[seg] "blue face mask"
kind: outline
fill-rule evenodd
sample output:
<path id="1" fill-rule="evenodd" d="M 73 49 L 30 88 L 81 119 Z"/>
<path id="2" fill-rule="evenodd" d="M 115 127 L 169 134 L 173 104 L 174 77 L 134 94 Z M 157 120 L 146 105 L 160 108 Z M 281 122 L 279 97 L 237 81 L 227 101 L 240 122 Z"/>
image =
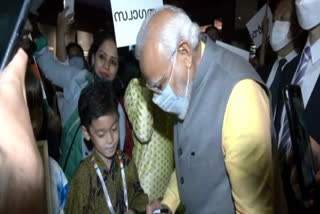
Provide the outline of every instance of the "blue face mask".
<path id="1" fill-rule="evenodd" d="M 70 58 L 69 61 L 69 65 L 75 67 L 79 69 L 84 69 L 84 61 L 82 57 L 78 56 L 74 56 Z"/>
<path id="2" fill-rule="evenodd" d="M 187 111 L 189 103 L 190 96 L 188 95 L 189 91 L 189 68 L 188 71 L 188 75 L 187 84 L 184 97 L 178 96 L 175 94 L 170 86 L 170 82 L 175 65 L 175 61 L 176 56 L 174 56 L 173 68 L 171 73 L 170 78 L 166 86 L 163 90 L 161 94 L 158 95 L 153 97 L 153 102 L 157 105 L 163 110 L 167 112 L 172 113 L 177 115 L 179 119 L 183 120 L 185 118 Z"/>

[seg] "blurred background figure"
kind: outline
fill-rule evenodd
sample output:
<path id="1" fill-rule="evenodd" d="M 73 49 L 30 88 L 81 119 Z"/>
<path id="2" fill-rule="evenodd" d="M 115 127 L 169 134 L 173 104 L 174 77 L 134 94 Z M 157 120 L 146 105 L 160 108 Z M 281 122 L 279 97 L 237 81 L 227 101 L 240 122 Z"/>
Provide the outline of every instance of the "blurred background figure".
<path id="1" fill-rule="evenodd" d="M 44 124 L 43 116 L 45 112 L 43 103 L 41 83 L 39 78 L 32 69 L 27 69 L 25 80 L 26 90 L 26 94 L 27 102 L 30 114 L 31 122 L 34 134 L 36 139 L 40 139 L 39 138 L 40 131 Z M 50 191 L 47 189 L 51 194 L 51 198 L 52 214 L 63 214 L 65 208 L 69 185 L 66 177 L 63 171 L 57 162 L 50 156 L 48 165 L 45 165 L 46 162 L 43 160 L 47 157 L 42 157 L 43 161 L 44 167 L 49 169 L 49 177 L 45 181 L 50 183 Z M 50 137 L 44 142 L 37 141 L 38 147 L 43 143 L 47 144 L 50 140 Z M 50 200 L 49 197 L 45 199 Z"/>
<path id="2" fill-rule="evenodd" d="M 314 0 L 295 0 L 296 12 L 299 24 L 304 30 L 308 31 L 308 37 L 302 53 L 298 67 L 295 72 L 291 83 L 300 86 L 304 103 L 305 110 L 304 113 L 306 126 L 310 136 L 311 146 L 313 153 L 313 157 L 317 174 L 315 177 L 319 187 L 320 163 L 320 135 L 318 123 L 320 116 L 319 108 L 320 92 L 320 80 L 319 76 L 320 72 L 320 15 L 319 11 L 320 7 L 320 1 Z M 299 194 L 295 194 L 299 198 L 302 206 L 304 206 L 303 213 L 319 213 L 320 206 L 319 197 L 319 189 L 317 189 L 316 196 L 310 201 L 304 201 Z M 280 131 L 279 142 L 280 146 L 286 147 L 289 153 L 292 149 L 291 138 L 285 134 L 288 127 L 283 125 Z M 295 187 L 295 192 L 297 193 L 299 188 L 297 184 L 297 174 L 293 175 L 295 173 L 291 173 L 291 179 L 295 181 L 291 184 Z M 296 179 L 292 179 L 293 176 Z"/>
<path id="3" fill-rule="evenodd" d="M 210 25 L 210 26 L 206 28 L 205 32 L 213 41 L 220 40 L 218 41 L 223 41 L 222 39 L 222 35 L 221 31 L 214 26 L 212 25 Z"/>
<path id="4" fill-rule="evenodd" d="M 281 116 L 284 110 L 284 102 L 282 96 L 282 90 L 284 86 L 290 83 L 297 68 L 303 47 L 303 44 L 306 40 L 306 34 L 303 34 L 303 30 L 299 26 L 295 11 L 294 0 L 284 0 L 277 6 L 274 17 L 273 28 L 271 29 L 270 42 L 272 49 L 278 56 L 274 63 L 265 68 L 270 70 L 267 85 L 270 89 L 272 94 L 272 109 L 274 113 L 274 121 L 277 134 L 278 136 L 281 125 Z M 280 156 L 285 158 L 286 154 L 285 151 L 280 151 Z"/>
<path id="5" fill-rule="evenodd" d="M 66 14 L 68 10 L 68 8 L 67 8 L 58 14 L 57 22 L 56 39 L 56 43 L 57 59 L 61 62 L 65 64 L 70 64 L 68 65 L 73 66 L 79 69 L 88 69 L 88 65 L 85 58 L 84 53 L 84 52 L 81 46 L 75 42 L 72 42 L 67 45 L 66 44 L 66 38 L 65 38 L 67 34 L 70 29 L 71 24 L 74 22 L 74 13 L 67 15 Z"/>
<path id="6" fill-rule="evenodd" d="M 269 40 L 272 50 L 277 54 L 277 58 L 272 64 L 265 66 L 263 73 L 270 73 L 266 84 L 270 89 L 272 95 L 271 99 L 271 103 L 273 114 L 273 119 L 277 136 L 279 135 L 280 129 L 283 125 L 284 121 L 284 100 L 282 95 L 282 91 L 285 86 L 291 83 L 294 74 L 298 66 L 301 55 L 303 44 L 306 40 L 306 35 L 299 25 L 295 10 L 295 5 L 293 0 L 283 0 L 277 5 L 274 16 L 273 24 Z M 284 148 L 279 147 L 279 152 L 281 160 L 281 166 L 282 178 L 287 199 L 289 212 L 292 213 L 301 213 L 302 211 L 294 196 L 293 190 L 290 184 L 290 165 L 293 163 L 288 163 L 288 150 Z"/>

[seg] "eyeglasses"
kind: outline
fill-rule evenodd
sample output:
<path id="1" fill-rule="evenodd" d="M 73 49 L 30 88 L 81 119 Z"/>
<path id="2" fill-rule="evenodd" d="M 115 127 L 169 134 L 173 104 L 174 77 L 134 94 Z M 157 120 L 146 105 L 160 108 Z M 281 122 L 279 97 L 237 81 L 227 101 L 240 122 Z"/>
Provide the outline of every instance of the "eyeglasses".
<path id="1" fill-rule="evenodd" d="M 161 89 L 161 85 L 162 86 L 165 79 L 165 76 L 167 72 L 170 69 L 166 70 L 162 76 L 159 81 L 158 81 L 154 84 L 152 85 L 148 83 L 146 83 L 146 87 L 153 92 L 157 94 L 161 94 L 163 93 L 163 89 Z M 169 64 L 173 63 L 172 67 L 171 68 L 170 74 L 170 78 L 167 84 L 170 82 L 172 73 L 175 66 L 175 58 L 173 59 L 174 55 L 175 57 L 176 50 L 177 49 L 175 49 L 170 58 L 171 63 Z"/>

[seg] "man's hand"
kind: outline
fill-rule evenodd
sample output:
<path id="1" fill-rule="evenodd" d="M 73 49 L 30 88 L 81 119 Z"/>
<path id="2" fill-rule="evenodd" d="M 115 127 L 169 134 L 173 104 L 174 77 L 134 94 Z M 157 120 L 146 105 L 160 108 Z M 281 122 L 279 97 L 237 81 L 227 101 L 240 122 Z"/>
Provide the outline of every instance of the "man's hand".
<path id="1" fill-rule="evenodd" d="M 157 209 L 167 209 L 170 211 L 167 213 L 172 214 L 171 210 L 166 205 L 162 204 L 157 200 L 156 200 L 152 201 L 152 202 L 148 204 L 147 208 L 147 212 L 145 213 L 149 214 L 153 214 L 153 211 Z"/>
<path id="2" fill-rule="evenodd" d="M 136 213 L 132 210 L 129 210 L 124 213 L 125 214 L 134 214 Z"/>
<path id="3" fill-rule="evenodd" d="M 314 200 L 303 201 L 301 191 L 298 180 L 298 176 L 296 166 L 293 166 L 290 177 L 290 182 L 295 193 L 296 198 L 302 202 L 306 208 L 311 208 L 314 204 Z M 316 176 L 315 174 L 315 179 L 317 186 L 320 187 L 320 146 L 311 136 L 310 138 L 310 142 L 313 155 L 314 164 L 317 171 Z M 318 189 L 319 192 L 319 188 Z"/>
<path id="4" fill-rule="evenodd" d="M 310 141 L 313 155 L 314 163 L 315 163 L 315 167 L 317 171 L 320 170 L 320 144 L 317 142 L 311 137 L 310 136 Z"/>
<path id="5" fill-rule="evenodd" d="M 1 195 L 0 206 L 0 213 L 44 213 L 45 199 L 43 166 L 40 155 L 35 142 L 26 100 L 25 87 L 25 77 L 27 62 L 27 54 L 20 48 L 11 63 L 0 74 L 0 176 L 0 191 Z"/>

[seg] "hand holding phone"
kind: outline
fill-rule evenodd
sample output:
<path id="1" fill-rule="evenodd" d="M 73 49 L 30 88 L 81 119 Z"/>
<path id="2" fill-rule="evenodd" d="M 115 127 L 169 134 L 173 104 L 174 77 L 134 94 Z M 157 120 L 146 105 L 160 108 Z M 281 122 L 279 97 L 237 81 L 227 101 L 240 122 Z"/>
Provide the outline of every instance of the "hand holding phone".
<path id="1" fill-rule="evenodd" d="M 67 15 L 68 9 L 69 11 L 68 7 L 63 10 L 63 11 L 58 14 L 57 23 L 57 33 L 61 33 L 64 34 L 68 31 L 71 24 L 73 23 L 74 19 L 73 20 L 74 13 L 71 13 Z"/>
<path id="2" fill-rule="evenodd" d="M 64 9 L 68 9 L 67 10 L 65 14 L 67 16 L 74 13 L 74 0 L 65 0 L 63 1 L 64 5 Z"/>
<path id="3" fill-rule="evenodd" d="M 155 209 L 152 214 L 168 214 L 169 213 L 169 209 L 167 208 L 158 208 L 160 209 Z"/>
<path id="4" fill-rule="evenodd" d="M 297 175 L 298 181 L 302 195 L 303 200 L 307 200 L 314 197 L 315 191 L 315 171 L 316 173 L 314 162 L 310 141 L 309 136 L 304 118 L 304 107 L 301 90 L 298 85 L 287 85 L 283 90 L 283 95 L 287 116 L 293 152 L 294 160 L 297 170 Z"/>
<path id="5" fill-rule="evenodd" d="M 172 213 L 170 209 L 164 204 L 161 204 L 160 201 L 156 200 L 153 201 L 147 205 L 147 212 L 145 213 L 150 214 L 170 214 Z"/>

